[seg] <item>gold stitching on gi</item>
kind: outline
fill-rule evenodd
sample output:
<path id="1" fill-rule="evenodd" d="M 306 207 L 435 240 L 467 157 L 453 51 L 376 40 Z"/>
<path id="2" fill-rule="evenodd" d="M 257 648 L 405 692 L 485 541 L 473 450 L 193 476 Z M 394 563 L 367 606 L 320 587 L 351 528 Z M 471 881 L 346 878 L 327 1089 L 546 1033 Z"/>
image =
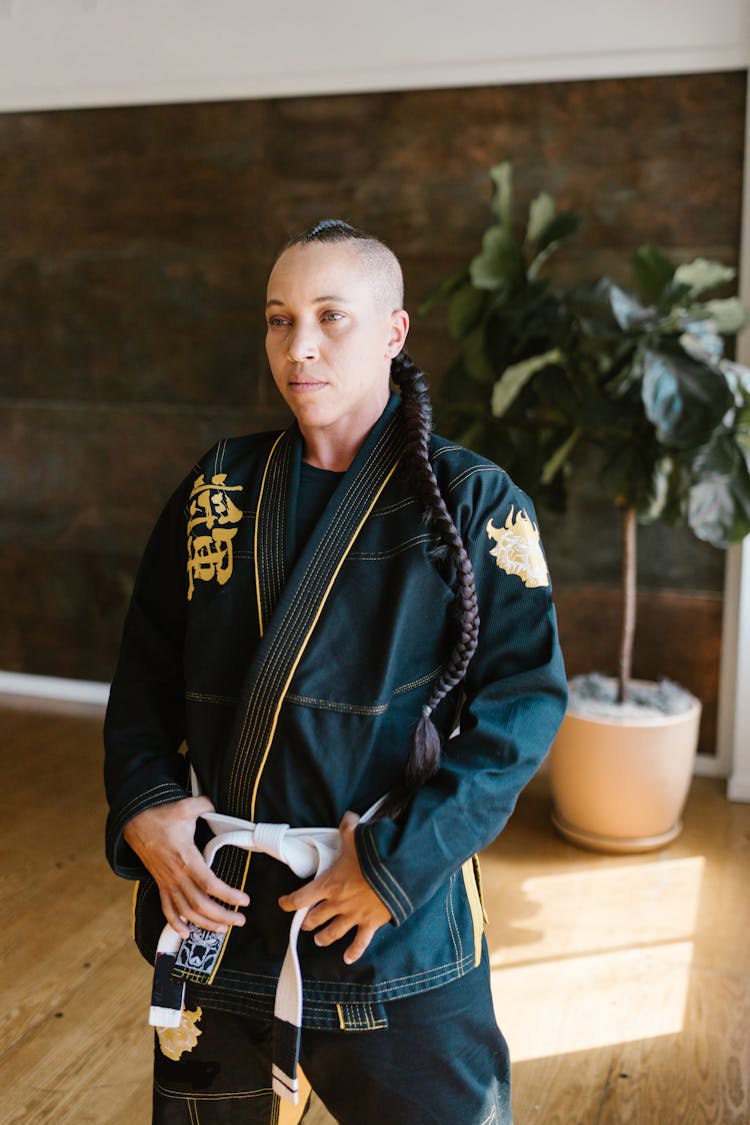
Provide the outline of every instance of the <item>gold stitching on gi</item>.
<path id="1" fill-rule="evenodd" d="M 496 466 L 490 465 L 478 465 L 465 470 L 461 473 L 448 484 L 447 491 L 450 492 L 461 483 L 476 473 L 487 472 L 493 472 L 503 474 L 503 470 Z"/>
<path id="2" fill-rule="evenodd" d="M 459 964 L 453 961 L 432 968 L 409 973 L 382 981 L 376 986 L 349 986 L 351 991 L 358 990 L 365 991 L 368 997 L 367 1001 L 353 1001 L 357 1003 L 367 1002 L 382 1003 L 397 998 L 403 983 L 418 984 L 430 982 L 431 987 L 457 979 L 475 967 L 473 950 L 471 955 L 465 955 Z M 332 993 L 339 996 L 341 992 L 341 982 L 332 982 L 316 981 L 314 986 L 317 993 Z M 226 987 L 230 987 L 233 980 L 237 981 L 239 987 L 247 988 L 246 975 L 227 970 L 225 976 L 227 983 Z M 251 975 L 256 979 L 269 981 L 275 985 L 279 978 L 268 974 L 256 973 Z M 206 976 L 193 978 L 189 973 L 183 973 L 184 978 L 206 987 Z M 306 1011 L 317 1010 L 316 1002 L 305 998 L 304 1003 Z M 325 998 L 317 1000 L 318 1005 L 325 1005 Z M 336 1001 L 330 1000 L 329 1004 L 334 1005 Z M 213 1008 L 219 1006 L 212 1001 Z M 234 1008 L 226 1010 L 240 1010 Z"/>
<path id="3" fill-rule="evenodd" d="M 355 704 L 341 701 L 329 700 L 292 693 L 288 693 L 286 697 L 287 702 L 347 714 L 352 714 L 365 717 L 381 715 L 387 711 L 391 704 L 392 700 L 376 705 Z M 436 679 L 442 670 L 442 666 L 424 676 L 399 686 L 393 690 L 392 697 L 403 695 Z"/>
<path id="4" fill-rule="evenodd" d="M 349 556 L 350 561 L 384 561 L 397 557 L 416 546 L 430 542 L 437 543 L 441 540 L 436 534 L 424 533 L 403 542 L 389 549 L 378 552 L 368 552 L 364 551 L 352 552 Z"/>
<path id="5" fill-rule="evenodd" d="M 453 893 L 457 874 L 453 873 L 450 877 L 447 896 L 446 894 L 446 916 L 457 964 L 461 959 L 463 950 L 458 923 L 456 918 L 453 900 Z"/>

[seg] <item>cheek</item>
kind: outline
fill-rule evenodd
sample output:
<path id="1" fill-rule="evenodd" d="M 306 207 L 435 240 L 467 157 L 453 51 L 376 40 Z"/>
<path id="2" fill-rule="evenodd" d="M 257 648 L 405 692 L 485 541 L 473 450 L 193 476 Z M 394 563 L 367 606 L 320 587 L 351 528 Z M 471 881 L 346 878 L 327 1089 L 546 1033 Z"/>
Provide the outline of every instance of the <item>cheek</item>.
<path id="1" fill-rule="evenodd" d="M 266 354 L 272 371 L 276 378 L 276 370 L 281 362 L 282 352 L 281 343 L 277 334 L 268 332 L 266 336 L 265 343 Z"/>

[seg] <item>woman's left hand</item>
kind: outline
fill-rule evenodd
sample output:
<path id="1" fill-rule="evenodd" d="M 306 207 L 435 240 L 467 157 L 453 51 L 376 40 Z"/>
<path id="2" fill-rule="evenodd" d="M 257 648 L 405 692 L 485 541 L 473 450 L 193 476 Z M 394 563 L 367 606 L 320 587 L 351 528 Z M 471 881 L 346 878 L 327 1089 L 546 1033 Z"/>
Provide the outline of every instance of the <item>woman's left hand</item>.
<path id="1" fill-rule="evenodd" d="M 306 906 L 311 907 L 302 925 L 303 930 L 318 930 L 314 939 L 317 945 L 323 947 L 330 945 L 356 927 L 356 936 L 343 955 L 344 961 L 350 965 L 361 957 L 369 945 L 376 931 L 391 919 L 390 912 L 362 875 L 356 851 L 354 834 L 360 818 L 353 812 L 347 811 L 338 826 L 341 837 L 341 851 L 333 865 L 323 873 L 294 892 L 280 897 L 279 904 L 284 911 L 292 912 Z"/>

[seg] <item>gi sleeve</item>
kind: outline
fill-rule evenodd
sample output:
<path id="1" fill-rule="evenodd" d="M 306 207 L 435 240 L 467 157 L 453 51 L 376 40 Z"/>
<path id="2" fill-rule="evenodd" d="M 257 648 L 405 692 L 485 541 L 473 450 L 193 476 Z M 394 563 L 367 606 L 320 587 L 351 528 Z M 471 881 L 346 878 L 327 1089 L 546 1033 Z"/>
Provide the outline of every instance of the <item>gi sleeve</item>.
<path id="1" fill-rule="evenodd" d="M 533 504 L 500 469 L 484 465 L 463 474 L 446 499 L 473 564 L 480 614 L 479 643 L 464 682 L 465 699 L 456 736 L 445 741 L 440 769 L 416 794 L 401 817 L 359 826 L 356 833 L 358 855 L 364 876 L 388 908 L 396 925 L 404 922 L 415 909 L 428 900 L 461 864 L 496 838 L 511 815 L 520 792 L 541 764 L 561 723 L 567 700 L 567 688 L 547 567 L 541 547 Z"/>
<path id="2" fill-rule="evenodd" d="M 120 653 L 110 693 L 104 727 L 104 781 L 110 809 L 106 827 L 106 856 L 115 873 L 127 878 L 141 878 L 146 870 L 121 835 L 126 823 L 147 808 L 188 797 L 186 759 L 178 752 L 184 737 L 184 694 L 182 664 L 187 581 L 186 572 L 185 521 L 186 487 L 182 485 L 172 497 L 154 528 L 139 568 L 123 632 Z"/>

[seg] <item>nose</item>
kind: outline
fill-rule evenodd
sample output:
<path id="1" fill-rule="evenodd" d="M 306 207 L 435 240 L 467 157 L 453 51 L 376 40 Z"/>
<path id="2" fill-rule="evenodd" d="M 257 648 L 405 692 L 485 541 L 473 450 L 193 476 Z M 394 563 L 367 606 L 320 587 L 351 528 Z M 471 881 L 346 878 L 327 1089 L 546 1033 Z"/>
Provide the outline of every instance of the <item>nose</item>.
<path id="1" fill-rule="evenodd" d="M 318 353 L 318 345 L 314 329 L 310 324 L 300 323 L 290 332 L 287 342 L 288 355 L 291 361 L 297 363 L 316 358 Z"/>

